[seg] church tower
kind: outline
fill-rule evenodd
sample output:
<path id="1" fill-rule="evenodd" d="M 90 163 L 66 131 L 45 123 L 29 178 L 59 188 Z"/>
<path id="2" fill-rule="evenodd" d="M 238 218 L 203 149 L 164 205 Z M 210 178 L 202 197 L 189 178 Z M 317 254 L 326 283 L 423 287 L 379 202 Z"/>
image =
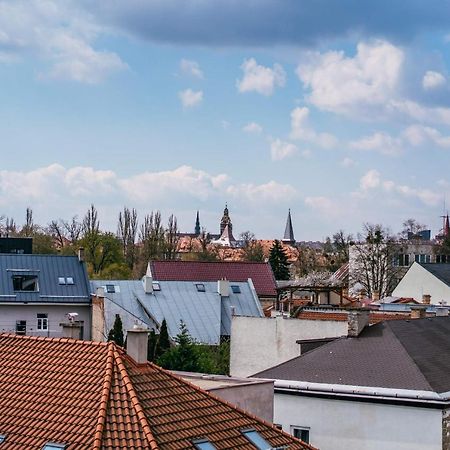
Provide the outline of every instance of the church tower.
<path id="1" fill-rule="evenodd" d="M 197 210 L 196 220 L 195 224 L 195 228 L 194 232 L 195 236 L 199 236 L 201 233 L 200 223 L 199 216 L 199 211 Z"/>
<path id="2" fill-rule="evenodd" d="M 232 223 L 230 218 L 228 208 L 226 203 L 224 211 L 223 216 L 220 223 L 220 235 L 222 235 L 227 225 L 228 225 L 230 235 L 231 233 L 232 235 Z"/>
<path id="3" fill-rule="evenodd" d="M 290 245 L 294 245 L 296 241 L 295 240 L 292 223 L 290 210 L 289 208 L 286 224 L 284 235 L 282 242 Z"/>

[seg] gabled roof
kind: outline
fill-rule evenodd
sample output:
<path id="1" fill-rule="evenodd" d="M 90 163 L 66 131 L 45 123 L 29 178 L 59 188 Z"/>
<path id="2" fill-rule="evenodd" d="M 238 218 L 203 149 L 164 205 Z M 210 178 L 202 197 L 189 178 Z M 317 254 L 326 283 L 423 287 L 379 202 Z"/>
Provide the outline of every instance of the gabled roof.
<path id="1" fill-rule="evenodd" d="M 270 264 L 262 262 L 216 262 L 182 261 L 174 260 L 172 261 L 150 261 L 150 267 L 154 280 L 163 281 L 217 281 L 224 278 L 231 281 L 244 282 L 251 278 L 258 296 L 277 296 L 276 284 Z"/>
<path id="2" fill-rule="evenodd" d="M 0 335 L 0 381 L 2 388 L 0 399 L 0 434 L 7 436 L 1 446 L 2 450 L 22 449 L 41 450 L 48 441 L 66 444 L 66 450 L 104 450 L 149 449 L 158 450 L 193 449 L 192 439 L 205 437 L 219 449 L 231 448 L 255 449 L 242 434 L 241 429 L 255 428 L 272 446 L 287 446 L 292 450 L 313 448 L 253 417 L 151 363 L 138 365 L 119 347 L 112 343 L 106 343 L 9 335 Z"/>
<path id="3" fill-rule="evenodd" d="M 24 254 L 0 254 L 0 288 L 1 302 L 20 302 L 77 303 L 90 303 L 90 288 L 85 265 L 75 256 Z M 12 277 L 22 275 L 37 275 L 39 292 L 23 291 L 14 291 Z M 74 284 L 59 284 L 59 277 L 66 279 L 71 277 Z"/>
<path id="4" fill-rule="evenodd" d="M 240 292 L 235 294 L 231 288 L 228 296 L 222 298 L 217 291 L 217 282 L 191 281 L 158 281 L 160 290 L 155 290 L 150 294 L 146 294 L 141 280 L 91 280 L 93 293 L 99 287 L 110 285 L 119 287 L 114 293 L 105 293 L 106 298 L 123 309 L 112 312 L 111 304 L 105 303 L 105 316 L 111 323 L 107 324 L 107 329 L 111 328 L 116 313 L 120 314 L 126 328 L 131 328 L 138 318 L 150 328 L 161 325 L 162 321 L 166 319 L 169 335 L 174 338 L 179 332 L 180 320 L 185 323 L 191 336 L 198 342 L 209 344 L 219 344 L 221 335 L 231 335 L 231 310 L 233 306 L 235 314 L 262 318 L 263 314 L 259 301 L 248 282 L 233 282 L 229 284 L 238 287 Z M 197 284 L 202 284 L 202 291 L 197 290 Z M 127 319 L 126 312 L 130 314 Z"/>
<path id="5" fill-rule="evenodd" d="M 450 286 L 450 264 L 423 263 L 415 263 L 418 264 L 437 278 L 443 282 L 448 286 Z"/>
<path id="6" fill-rule="evenodd" d="M 450 391 L 450 317 L 437 317 L 433 318 L 382 322 L 364 329 L 357 338 L 341 338 L 284 363 L 258 373 L 257 377 L 331 384 L 429 391 L 441 393 Z"/>

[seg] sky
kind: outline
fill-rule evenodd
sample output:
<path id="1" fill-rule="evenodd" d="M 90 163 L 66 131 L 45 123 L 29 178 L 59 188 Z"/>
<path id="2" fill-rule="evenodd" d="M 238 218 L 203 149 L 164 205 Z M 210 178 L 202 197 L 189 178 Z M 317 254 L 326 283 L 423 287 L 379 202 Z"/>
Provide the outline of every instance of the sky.
<path id="1" fill-rule="evenodd" d="M 364 223 L 381 223 L 398 233 L 405 219 L 413 217 L 437 234 L 450 201 L 450 1 L 275 0 L 102 0 L 0 0 L 0 213 L 23 224 L 26 206 L 31 206 L 37 223 L 83 215 L 92 202 L 98 209 L 102 228 L 115 231 L 118 214 L 123 207 L 136 208 L 140 218 L 153 210 L 161 210 L 164 220 L 174 213 L 181 231 L 193 232 L 197 209 L 204 229 L 217 234 L 223 209 L 228 203 L 235 236 L 248 229 L 263 239 L 282 238 L 289 207 L 297 240 L 321 240 L 340 229 L 356 234 Z"/>

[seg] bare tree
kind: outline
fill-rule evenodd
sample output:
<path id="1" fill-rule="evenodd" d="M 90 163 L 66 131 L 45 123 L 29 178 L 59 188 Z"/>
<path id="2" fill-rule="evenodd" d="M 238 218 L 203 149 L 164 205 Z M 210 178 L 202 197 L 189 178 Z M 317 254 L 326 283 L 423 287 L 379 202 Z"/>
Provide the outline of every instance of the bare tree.
<path id="1" fill-rule="evenodd" d="M 74 215 L 70 221 L 63 221 L 62 223 L 65 230 L 67 239 L 68 239 L 74 246 L 81 237 L 83 230 L 83 224 L 78 221 L 78 217 Z"/>
<path id="2" fill-rule="evenodd" d="M 249 261 L 257 261 L 259 262 L 264 261 L 264 253 L 262 245 L 257 241 L 254 234 L 250 231 L 246 231 L 240 234 L 239 239 L 242 243 L 242 248 L 243 256 L 244 260 Z"/>
<path id="3" fill-rule="evenodd" d="M 179 231 L 177 225 L 177 218 L 172 214 L 171 214 L 168 221 L 168 226 L 165 232 L 165 250 L 164 255 L 166 259 L 175 259 L 179 240 Z"/>
<path id="4" fill-rule="evenodd" d="M 65 247 L 67 241 L 65 235 L 64 229 L 63 226 L 60 221 L 59 221 L 54 220 L 49 223 L 48 227 L 48 231 L 52 236 L 56 242 L 57 247 L 61 249 Z"/>
<path id="5" fill-rule="evenodd" d="M 28 237 L 32 236 L 35 231 L 36 231 L 36 227 L 33 221 L 33 212 L 31 208 L 27 206 L 26 213 L 26 220 L 24 226 L 22 227 L 21 234 L 24 236 Z"/>
<path id="6" fill-rule="evenodd" d="M 402 227 L 403 227 L 400 236 L 403 239 L 408 239 L 412 234 L 412 236 L 416 236 L 419 232 L 426 229 L 427 225 L 419 223 L 416 219 L 412 218 L 408 218 L 403 222 Z"/>
<path id="7" fill-rule="evenodd" d="M 122 245 L 122 253 L 129 268 L 132 269 L 136 261 L 136 238 L 138 227 L 137 213 L 135 209 L 130 210 L 130 209 L 124 206 L 123 212 L 119 212 L 118 227 L 117 235 Z"/>
<path id="8" fill-rule="evenodd" d="M 146 215 L 140 227 L 139 234 L 139 243 L 141 251 L 140 256 L 140 274 L 144 273 L 148 262 L 151 259 L 155 259 L 162 258 L 164 253 L 165 238 L 164 235 L 165 231 L 161 221 L 161 213 L 157 211 Z"/>

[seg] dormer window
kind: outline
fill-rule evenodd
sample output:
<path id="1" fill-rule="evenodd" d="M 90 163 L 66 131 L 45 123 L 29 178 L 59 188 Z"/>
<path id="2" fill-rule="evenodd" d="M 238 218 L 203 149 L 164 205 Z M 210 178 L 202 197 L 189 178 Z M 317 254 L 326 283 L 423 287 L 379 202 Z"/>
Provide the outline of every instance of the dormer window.
<path id="1" fill-rule="evenodd" d="M 37 275 L 30 275 L 13 275 L 12 279 L 13 281 L 13 287 L 14 291 L 37 292 L 39 291 L 38 286 L 38 279 Z"/>

